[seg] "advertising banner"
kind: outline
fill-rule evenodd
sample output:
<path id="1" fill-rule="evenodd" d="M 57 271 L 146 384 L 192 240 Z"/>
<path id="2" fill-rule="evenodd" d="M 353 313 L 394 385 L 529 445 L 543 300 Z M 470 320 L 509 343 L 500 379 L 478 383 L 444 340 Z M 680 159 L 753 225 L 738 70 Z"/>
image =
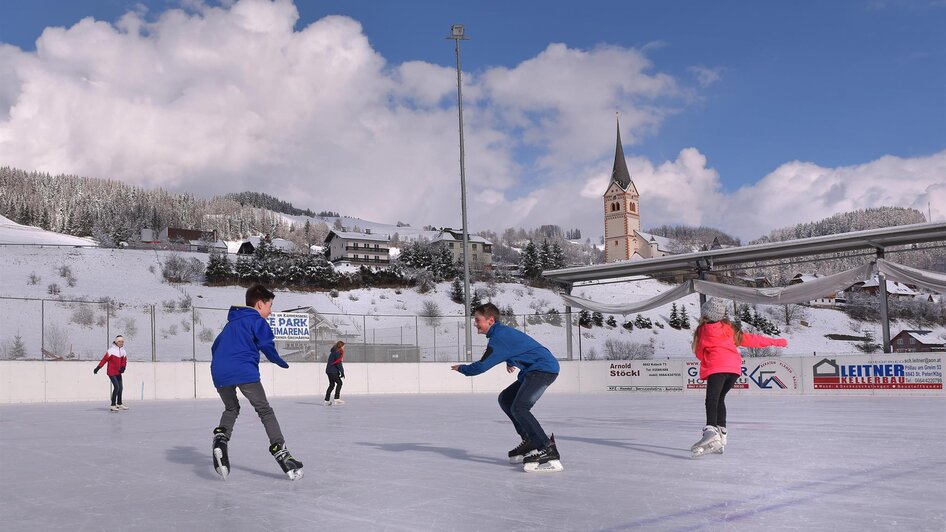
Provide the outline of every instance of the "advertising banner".
<path id="1" fill-rule="evenodd" d="M 811 366 L 810 389 L 815 392 L 826 391 L 837 393 L 844 391 L 862 392 L 866 390 L 877 391 L 943 390 L 943 355 L 931 353 L 899 353 L 894 354 L 815 358 L 809 359 Z"/>
<path id="2" fill-rule="evenodd" d="M 294 313 L 274 312 L 269 316 L 268 320 L 276 340 L 306 341 L 310 340 L 309 321 L 310 315 L 306 313 Z"/>
<path id="3" fill-rule="evenodd" d="M 683 390 L 682 383 L 681 360 L 634 360 L 632 361 L 615 361 L 603 366 L 606 373 L 606 391 L 636 391 L 678 392 Z"/>

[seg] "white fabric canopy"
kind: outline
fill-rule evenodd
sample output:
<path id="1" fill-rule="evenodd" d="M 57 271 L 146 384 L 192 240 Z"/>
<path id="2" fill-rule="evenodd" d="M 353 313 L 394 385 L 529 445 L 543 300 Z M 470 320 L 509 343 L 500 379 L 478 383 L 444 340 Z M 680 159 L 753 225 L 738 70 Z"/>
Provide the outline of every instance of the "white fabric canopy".
<path id="1" fill-rule="evenodd" d="M 942 294 L 946 293 L 946 274 L 938 273 L 914 268 L 891 262 L 884 259 L 878 259 L 877 264 L 878 270 L 888 278 L 896 281 L 921 287 Z"/>
<path id="2" fill-rule="evenodd" d="M 591 311 L 625 315 L 644 311 L 659 307 L 692 293 L 697 292 L 707 295 L 748 303 L 780 305 L 808 302 L 847 288 L 859 281 L 867 280 L 872 276 L 874 263 L 867 263 L 856 268 L 814 280 L 784 287 L 764 288 L 741 287 L 700 280 L 691 280 L 649 299 L 637 302 L 621 304 L 605 304 L 586 299 L 568 295 L 561 296 L 567 305 Z M 945 284 L 946 276 L 939 276 Z"/>
<path id="3" fill-rule="evenodd" d="M 619 314 L 624 315 L 641 312 L 662 306 L 672 302 L 693 292 L 692 281 L 687 282 L 647 300 L 624 304 L 604 304 L 590 300 L 564 294 L 561 296 L 567 305 L 587 310 L 611 314 Z"/>
<path id="4" fill-rule="evenodd" d="M 706 295 L 730 299 L 746 303 L 773 305 L 782 305 L 802 303 L 822 298 L 828 295 L 833 295 L 836 291 L 845 289 L 856 283 L 870 278 L 874 267 L 873 263 L 867 263 L 859 267 L 810 281 L 782 287 L 762 288 L 741 287 L 699 280 L 692 281 L 695 291 Z"/>

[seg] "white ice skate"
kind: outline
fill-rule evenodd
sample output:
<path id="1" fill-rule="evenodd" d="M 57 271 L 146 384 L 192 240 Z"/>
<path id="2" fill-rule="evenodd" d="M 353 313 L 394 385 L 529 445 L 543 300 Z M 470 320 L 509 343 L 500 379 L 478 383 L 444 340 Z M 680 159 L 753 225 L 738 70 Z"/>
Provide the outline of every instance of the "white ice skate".
<path id="1" fill-rule="evenodd" d="M 121 410 L 128 410 L 129 408 L 127 406 L 123 405 L 118 405 L 118 408 Z"/>
<path id="2" fill-rule="evenodd" d="M 117 412 L 119 411 L 119 407 L 114 405 L 109 408 L 110 412 Z"/>
<path id="3" fill-rule="evenodd" d="M 333 400 L 333 404 L 336 405 L 341 405 L 345 404 L 345 401 L 337 398 Z"/>
<path id="4" fill-rule="evenodd" d="M 323 404 L 325 405 L 323 406 L 332 406 L 333 404 L 334 403 L 330 400 L 325 400 Z"/>
<path id="5" fill-rule="evenodd" d="M 228 439 L 224 428 L 220 427 L 214 429 L 214 438 L 212 446 L 213 464 L 215 471 L 226 481 L 230 469 L 228 456 L 227 445 Z"/>
<path id="6" fill-rule="evenodd" d="M 725 447 L 727 443 L 727 431 L 726 427 L 718 427 L 717 428 L 720 433 L 720 448 L 714 453 L 719 454 L 723 454 Z"/>
<path id="7" fill-rule="evenodd" d="M 722 447 L 721 438 L 718 429 L 714 426 L 708 425 L 704 427 L 702 438 L 697 442 L 691 446 L 691 454 L 693 458 L 697 458 L 707 454 L 717 453 Z"/>

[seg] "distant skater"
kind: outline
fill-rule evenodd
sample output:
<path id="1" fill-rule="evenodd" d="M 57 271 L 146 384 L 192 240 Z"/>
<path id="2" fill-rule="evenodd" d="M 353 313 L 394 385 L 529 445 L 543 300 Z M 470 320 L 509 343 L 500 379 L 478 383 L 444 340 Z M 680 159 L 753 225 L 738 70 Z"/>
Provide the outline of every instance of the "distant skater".
<path id="1" fill-rule="evenodd" d="M 125 341 L 122 335 L 117 335 L 113 341 L 113 345 L 111 345 L 99 363 L 92 372 L 96 374 L 103 366 L 107 364 L 107 374 L 112 386 L 111 402 L 110 411 L 115 412 L 129 409 L 123 403 L 122 397 L 123 387 L 122 375 L 127 367 L 127 357 L 123 346 Z"/>
<path id="2" fill-rule="evenodd" d="M 699 324 L 694 332 L 692 345 L 694 352 L 700 363 L 700 379 L 705 380 L 707 385 L 705 398 L 706 422 L 701 439 L 691 447 L 691 453 L 694 458 L 708 454 L 722 454 L 727 443 L 726 414 L 725 397 L 735 384 L 742 371 L 742 357 L 737 346 L 760 348 L 771 346 L 787 347 L 787 343 L 785 339 L 762 336 L 743 332 L 739 325 L 739 321 L 729 321 L 726 304 L 722 299 L 711 297 L 702 306 Z"/>
<path id="3" fill-rule="evenodd" d="M 288 364 L 279 355 L 275 348 L 274 336 L 267 320 L 272 311 L 273 293 L 261 285 L 257 284 L 247 289 L 245 298 L 246 306 L 231 306 L 228 315 L 228 322 L 212 344 L 211 372 L 214 384 L 225 407 L 218 427 L 213 430 L 214 437 L 212 449 L 214 468 L 225 480 L 230 472 L 227 445 L 240 410 L 237 389 L 247 398 L 258 414 L 270 441 L 269 451 L 292 481 L 303 477 L 303 464 L 290 455 L 273 410 L 268 403 L 259 372 L 259 356 L 260 350 L 273 363 L 283 368 L 288 368 Z"/>
<path id="4" fill-rule="evenodd" d="M 345 343 L 342 341 L 337 341 L 331 349 L 327 363 L 325 372 L 329 380 L 329 385 L 325 395 L 324 404 L 328 406 L 346 403 L 339 398 L 345 376 L 343 364 L 344 350 Z M 334 399 L 330 398 L 334 388 Z"/>
<path id="5" fill-rule="evenodd" d="M 549 437 L 531 412 L 532 408 L 545 391 L 556 379 L 560 370 L 559 363 L 549 350 L 524 333 L 499 322 L 500 316 L 498 308 L 490 302 L 474 308 L 474 324 L 479 334 L 485 334 L 489 340 L 486 350 L 480 361 L 462 365 L 454 365 L 450 368 L 467 376 L 476 376 L 502 362 L 506 362 L 507 371 L 512 373 L 517 367 L 520 371 L 516 381 L 500 393 L 498 400 L 502 409 L 512 422 L 522 442 L 508 453 L 510 463 L 522 463 L 525 472 L 551 472 L 564 470 L 553 436 Z"/>

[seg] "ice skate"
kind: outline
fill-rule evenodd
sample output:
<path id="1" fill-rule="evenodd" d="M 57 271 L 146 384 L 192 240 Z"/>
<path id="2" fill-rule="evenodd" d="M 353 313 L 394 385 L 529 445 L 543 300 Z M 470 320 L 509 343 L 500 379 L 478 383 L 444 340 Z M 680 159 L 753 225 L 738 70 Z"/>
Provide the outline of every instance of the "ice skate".
<path id="1" fill-rule="evenodd" d="M 333 405 L 341 405 L 345 404 L 345 401 L 338 398 L 335 398 L 333 401 Z"/>
<path id="2" fill-rule="evenodd" d="M 727 443 L 727 431 L 726 427 L 716 426 L 720 434 L 720 448 L 714 453 L 719 454 L 724 454 L 724 449 Z"/>
<path id="3" fill-rule="evenodd" d="M 121 405 L 117 405 L 119 410 L 128 410 L 129 408 L 127 406 L 123 405 L 119 404 Z"/>
<path id="4" fill-rule="evenodd" d="M 331 400 L 325 400 L 323 404 L 325 406 L 331 406 L 333 405 L 333 401 Z"/>
<path id="5" fill-rule="evenodd" d="M 708 425 L 704 427 L 702 438 L 691 446 L 691 454 L 693 458 L 697 458 L 706 454 L 713 454 L 718 452 L 722 447 L 720 434 L 717 428 L 713 426 Z"/>
<path id="6" fill-rule="evenodd" d="M 109 407 L 110 412 L 117 412 L 119 411 L 119 407 L 114 405 L 113 405 Z"/>
<path id="7" fill-rule="evenodd" d="M 527 439 L 523 439 L 521 443 L 516 447 L 508 452 L 509 462 L 512 464 L 516 464 L 523 463 L 524 458 L 538 453 L 538 450 Z"/>
<path id="8" fill-rule="evenodd" d="M 270 446 L 270 451 L 279 464 L 282 469 L 292 481 L 303 478 L 303 463 L 293 458 L 286 447 L 284 443 L 277 443 Z"/>
<path id="9" fill-rule="evenodd" d="M 226 480 L 230 471 L 227 447 L 228 438 L 223 427 L 218 427 L 213 430 L 214 438 L 212 446 L 213 463 L 215 471 L 219 474 Z"/>
<path id="10" fill-rule="evenodd" d="M 560 455 L 554 440 L 554 436 L 552 434 L 549 445 L 533 454 L 525 456 L 523 460 L 524 464 L 522 469 L 526 472 L 559 472 L 564 470 L 560 460 Z"/>

